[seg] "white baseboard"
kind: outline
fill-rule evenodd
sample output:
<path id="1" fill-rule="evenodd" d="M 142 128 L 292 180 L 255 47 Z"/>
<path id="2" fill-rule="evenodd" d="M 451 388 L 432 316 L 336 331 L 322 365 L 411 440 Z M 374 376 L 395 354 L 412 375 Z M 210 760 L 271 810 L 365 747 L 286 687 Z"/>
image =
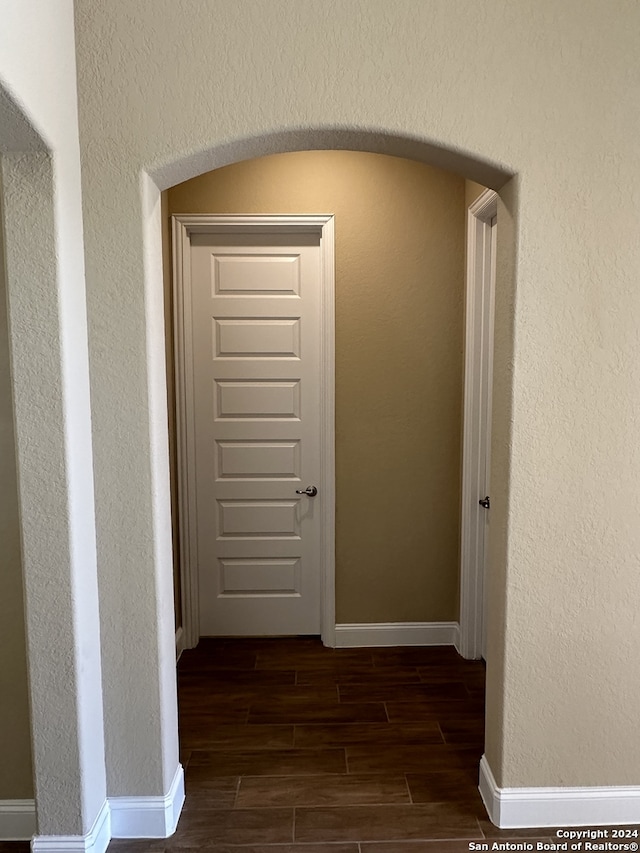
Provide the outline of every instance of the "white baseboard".
<path id="1" fill-rule="evenodd" d="M 105 801 L 89 833 L 83 836 L 34 836 L 31 848 L 32 853 L 105 853 L 111 839 L 110 813 L 109 804 Z"/>
<path id="2" fill-rule="evenodd" d="M 452 645 L 457 647 L 459 640 L 459 626 L 457 622 L 408 622 L 404 623 L 357 623 L 337 624 L 335 630 L 336 648 L 367 647 Z"/>
<path id="3" fill-rule="evenodd" d="M 111 812 L 111 833 L 113 838 L 167 838 L 175 832 L 178 821 L 185 800 L 184 783 L 184 774 L 182 766 L 178 765 L 173 781 L 167 794 L 163 796 L 119 797 L 108 798 Z"/>
<path id="4" fill-rule="evenodd" d="M 640 824 L 640 787 L 632 786 L 598 787 L 580 787 L 498 788 L 485 755 L 480 761 L 480 776 L 479 789 L 490 819 L 498 828 L 540 828 L 562 826 L 567 827 L 636 824 Z"/>
<path id="5" fill-rule="evenodd" d="M 36 836 L 32 843 L 32 853 L 105 853 L 112 838 L 167 838 L 175 832 L 184 801 L 184 775 L 182 766 L 179 764 L 168 793 L 160 796 L 126 797 L 112 797 L 105 802 L 90 832 L 84 836 Z M 10 840 L 29 840 L 35 832 L 35 811 L 32 801 L 17 801 L 21 802 L 31 802 L 33 818 L 33 831 Z M 0 827 L 2 818 L 0 811 Z M 0 839 L 9 840 L 4 838 L 1 834 Z"/>
<path id="6" fill-rule="evenodd" d="M 182 626 L 177 628 L 175 635 L 176 651 L 176 660 L 179 661 L 181 655 L 185 648 L 185 636 L 184 631 Z"/>
<path id="7" fill-rule="evenodd" d="M 0 800 L 0 841 L 11 841 L 30 840 L 36 832 L 36 820 L 35 803 L 33 799 L 16 799 L 14 800 Z"/>

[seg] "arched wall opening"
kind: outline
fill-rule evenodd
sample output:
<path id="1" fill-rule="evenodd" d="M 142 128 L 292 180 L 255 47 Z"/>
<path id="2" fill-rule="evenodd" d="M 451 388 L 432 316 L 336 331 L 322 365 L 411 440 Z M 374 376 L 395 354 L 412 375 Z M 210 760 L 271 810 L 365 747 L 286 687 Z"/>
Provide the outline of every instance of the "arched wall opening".
<path id="1" fill-rule="evenodd" d="M 463 177 L 410 160 L 362 151 L 298 151 L 243 161 L 187 181 L 164 194 L 163 241 L 167 326 L 169 408 L 175 410 L 175 347 L 192 328 L 173 330 L 177 310 L 172 298 L 170 215 L 333 215 L 335 236 L 335 385 L 335 464 L 336 492 L 335 591 L 328 606 L 332 616 L 329 643 L 357 642 L 367 629 L 367 642 L 376 642 L 372 632 L 386 630 L 422 632 L 424 643 L 432 636 L 449 643 L 459 621 L 458 593 L 459 581 L 463 379 L 466 197 L 469 191 Z M 177 524 L 178 440 L 174 423 L 171 430 L 174 526 L 174 562 L 178 560 Z M 189 646 L 194 636 L 189 616 L 198 610 L 197 601 L 184 612 Z M 186 575 L 184 589 L 198 588 Z M 182 604 L 190 604 L 175 585 Z M 187 417 L 197 400 L 183 409 Z M 189 451 L 180 453 L 185 468 Z M 247 360 L 233 362 L 241 371 Z"/>
<path id="2" fill-rule="evenodd" d="M 516 185 L 513 175 L 483 159 L 441 147 L 422 140 L 368 131 L 357 132 L 338 129 L 319 128 L 314 130 L 281 132 L 255 139 L 240 140 L 232 145 L 221 146 L 149 170 L 144 176 L 143 191 L 146 212 L 145 253 L 147 264 L 146 288 L 148 317 L 155 318 L 149 325 L 149 364 L 158 387 L 164 382 L 164 346 L 162 338 L 162 256 L 160 191 L 226 165 L 271 154 L 317 150 L 346 150 L 385 154 L 412 160 L 449 171 L 498 191 L 501 225 L 497 270 L 497 282 L 493 412 L 492 489 L 501 495 L 501 501 L 492 518 L 492 527 L 488 605 L 491 630 L 487 639 L 487 648 L 492 661 L 487 684 L 487 720 L 486 750 L 492 766 L 501 767 L 501 704 L 503 668 L 505 560 L 509 472 L 509 432 L 510 426 L 513 303 L 515 276 L 515 241 L 517 208 Z M 164 463 L 159 471 L 164 512 L 169 515 L 169 488 L 167 468 Z M 165 442 L 167 410 L 162 384 L 156 415 L 165 434 L 157 439 Z M 173 655 L 173 636 L 166 621 L 167 630 L 163 643 L 168 658 Z M 170 556 L 167 550 L 163 559 L 168 587 Z"/>
<path id="3" fill-rule="evenodd" d="M 439 145 L 435 142 L 408 135 L 404 136 L 367 128 L 356 130 L 337 127 L 320 127 L 277 131 L 257 137 L 246 138 L 191 154 L 148 169 L 147 173 L 158 189 L 162 191 L 190 179 L 230 164 L 274 154 L 313 150 L 347 150 L 383 154 L 416 161 L 457 174 L 498 191 L 515 175 L 489 159 Z"/>

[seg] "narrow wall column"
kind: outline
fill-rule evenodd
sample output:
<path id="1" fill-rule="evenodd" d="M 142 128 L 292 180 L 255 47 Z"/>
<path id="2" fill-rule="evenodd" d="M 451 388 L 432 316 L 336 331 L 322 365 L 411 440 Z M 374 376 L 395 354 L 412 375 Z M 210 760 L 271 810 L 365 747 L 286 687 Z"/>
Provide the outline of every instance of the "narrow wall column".
<path id="1" fill-rule="evenodd" d="M 87 253 L 87 299 L 90 335 L 97 527 L 107 780 L 114 836 L 172 834 L 184 799 L 182 773 L 178 758 L 175 633 L 173 599 L 161 234 L 159 189 L 146 177 L 141 183 L 119 173 L 117 164 L 107 181 L 121 186 L 121 204 L 140 210 L 146 243 L 123 226 L 122 206 L 110 208 L 112 240 L 122 249 L 112 255 L 108 265 L 91 260 L 93 250 L 105 237 L 94 225 L 101 212 L 90 200 L 85 205 L 85 241 L 92 251 Z M 91 200 L 104 179 L 89 167 L 83 171 L 84 198 Z M 118 809 L 119 798 L 134 798 L 145 805 L 137 812 L 130 806 Z"/>
<path id="2" fill-rule="evenodd" d="M 53 162 L 46 153 L 8 154 L 2 158 L 6 266 L 21 524 L 38 837 L 33 849 L 45 849 L 48 836 L 83 836 L 108 841 L 109 823 L 106 802 L 102 702 L 85 307 L 82 259 L 82 231 L 77 163 L 61 158 Z"/>

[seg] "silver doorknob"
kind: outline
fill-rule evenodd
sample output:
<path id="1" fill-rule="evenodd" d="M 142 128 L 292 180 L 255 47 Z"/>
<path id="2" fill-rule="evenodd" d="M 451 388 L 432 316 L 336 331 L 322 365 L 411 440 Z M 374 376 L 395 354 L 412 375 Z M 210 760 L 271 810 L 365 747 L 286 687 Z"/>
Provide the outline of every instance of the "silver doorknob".
<path id="1" fill-rule="evenodd" d="M 305 494 L 311 497 L 315 497 L 318 492 L 317 488 L 314 486 L 310 486 L 305 489 L 296 490 L 296 494 L 301 494 L 299 495 Z"/>

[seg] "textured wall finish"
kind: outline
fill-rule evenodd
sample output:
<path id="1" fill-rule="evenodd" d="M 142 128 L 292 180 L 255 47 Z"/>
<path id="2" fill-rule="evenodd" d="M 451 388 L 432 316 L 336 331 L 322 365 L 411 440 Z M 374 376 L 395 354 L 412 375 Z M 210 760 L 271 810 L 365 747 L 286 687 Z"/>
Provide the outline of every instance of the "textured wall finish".
<path id="1" fill-rule="evenodd" d="M 272 0 L 268 3 L 230 0 L 79 0 L 76 4 L 81 137 L 92 360 L 92 396 L 103 619 L 113 630 L 105 645 L 111 681 L 137 690 L 112 718 L 129 747 L 120 757 L 119 783 L 140 790 L 165 762 L 156 745 L 158 633 L 164 630 L 155 572 L 170 561 L 167 538 L 158 538 L 158 506 L 169 506 L 150 418 L 156 418 L 162 346 L 149 336 L 147 314 L 163 303 L 161 274 L 154 279 L 145 260 L 141 173 L 148 171 L 162 188 L 231 162 L 284 149 L 362 147 L 457 168 L 465 177 L 505 190 L 508 248 L 499 247 L 499 262 L 491 526 L 493 617 L 489 687 L 488 760 L 500 786 L 639 785 L 640 748 L 635 717 L 640 695 L 637 677 L 640 528 L 640 452 L 637 405 L 640 394 L 639 288 L 640 262 L 640 195 L 637 37 L 640 9 L 633 0 L 529 0 L 443 1 Z M 517 188 L 503 182 L 517 173 Z M 167 418 L 153 426 L 159 436 Z"/>
<path id="2" fill-rule="evenodd" d="M 455 616 L 458 567 L 461 404 L 462 392 L 462 301 L 464 277 L 464 181 L 458 177 L 408 160 L 354 152 L 301 152 L 248 161 L 206 174 L 168 192 L 169 213 L 335 213 L 336 233 L 336 615 L 337 623 L 427 621 L 449 621 Z"/>
<path id="3" fill-rule="evenodd" d="M 30 714 L 28 700 L 20 534 L 19 524 L 12 394 L 10 380 L 9 351 L 4 266 L 3 236 L 0 229 L 0 482 L 2 486 L 0 493 L 0 728 L 3 734 L 0 750 L 0 799 L 20 799 L 33 797 Z"/>
<path id="4" fill-rule="evenodd" d="M 0 37 L 0 101 L 15 105 L 2 114 L 7 121 L 20 110 L 14 129 L 3 128 L 0 143 L 12 152 L 1 156 L 8 304 L 22 544 L 38 831 L 42 834 L 82 835 L 89 831 L 105 799 L 105 784 L 88 374 L 72 4 L 66 0 L 53 4 L 32 0 L 9 2 L 2 2 Z M 20 609 L 19 591 L 14 588 L 13 607 Z M 37 147 L 42 150 L 26 155 L 14 152 Z M 19 656 L 21 641 L 15 637 L 15 652 Z"/>

